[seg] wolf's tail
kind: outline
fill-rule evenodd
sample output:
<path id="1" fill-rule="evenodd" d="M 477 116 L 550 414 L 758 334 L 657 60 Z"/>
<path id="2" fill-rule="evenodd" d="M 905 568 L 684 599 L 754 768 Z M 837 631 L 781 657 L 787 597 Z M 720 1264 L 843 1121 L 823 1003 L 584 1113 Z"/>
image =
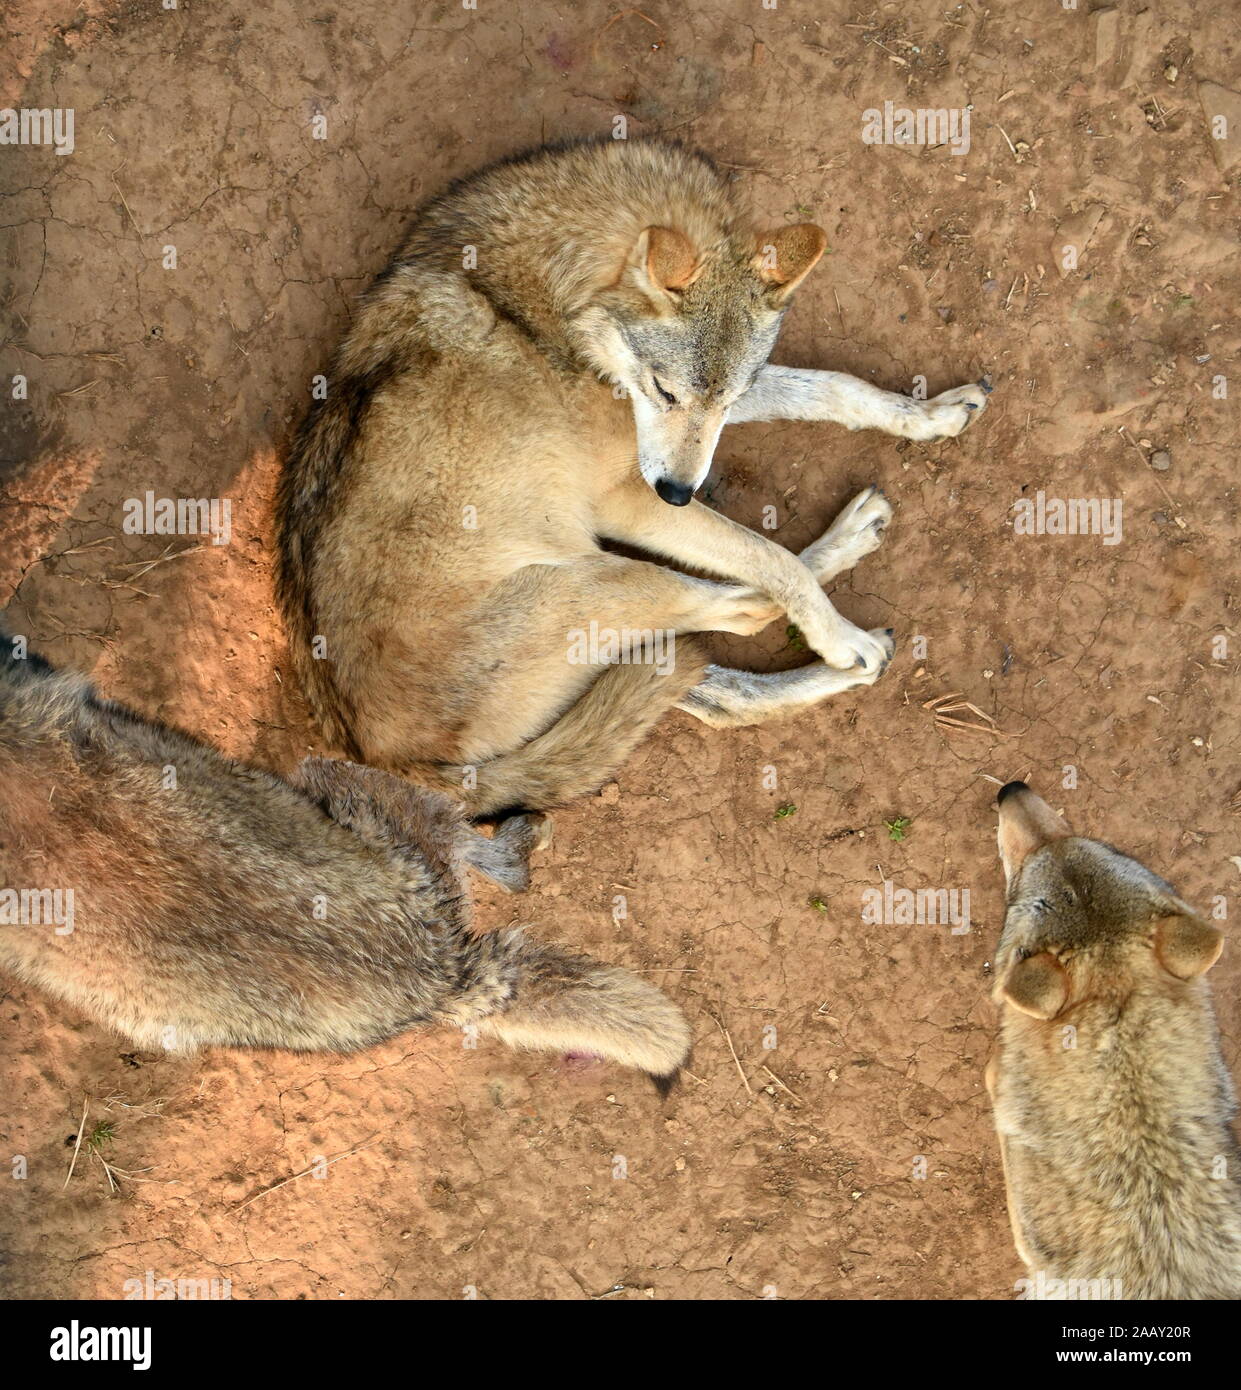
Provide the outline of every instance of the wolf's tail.
<path id="1" fill-rule="evenodd" d="M 276 504 L 277 540 L 275 587 L 286 625 L 292 662 L 301 687 L 327 742 L 358 759 L 362 755 L 350 730 L 355 716 L 350 702 L 333 678 L 333 662 L 314 658 L 315 618 L 312 591 L 312 564 L 324 526 L 330 518 L 336 486 L 344 461 L 365 417 L 372 395 L 393 371 L 380 343 L 368 354 L 341 349 L 333 363 L 332 390 L 324 400 L 315 402 L 303 420 L 279 478 Z"/>
<path id="2" fill-rule="evenodd" d="M 472 767 L 434 763 L 408 763 L 396 769 L 416 782 L 446 791 L 465 804 L 473 816 L 551 809 L 594 791 L 616 771 L 664 713 L 702 680 L 707 664 L 706 652 L 696 639 L 677 640 L 675 671 L 661 675 L 652 664 L 611 665 L 550 729 L 513 751 Z"/>
<path id="3" fill-rule="evenodd" d="M 498 1038 L 512 1046 L 536 1050 L 590 1053 L 647 1072 L 662 1095 L 669 1092 L 690 1054 L 691 1032 L 682 1011 L 661 991 L 624 968 L 609 966 L 554 945 L 528 940 L 520 930 L 473 938 L 479 954 L 488 960 L 474 962 L 484 980 L 504 982 L 502 987 L 469 991 L 454 1012 L 457 1022 L 473 1022 L 480 1033 Z"/>

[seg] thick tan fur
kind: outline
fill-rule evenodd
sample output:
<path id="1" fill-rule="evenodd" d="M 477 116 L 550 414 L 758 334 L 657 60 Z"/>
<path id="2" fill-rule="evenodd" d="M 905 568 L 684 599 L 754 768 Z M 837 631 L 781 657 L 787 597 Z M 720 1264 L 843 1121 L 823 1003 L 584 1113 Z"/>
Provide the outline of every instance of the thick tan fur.
<path id="1" fill-rule="evenodd" d="M 308 759 L 291 782 L 224 758 L 211 748 L 97 697 L 82 677 L 55 672 L 38 658 L 10 659 L 6 639 L 0 683 L 0 966 L 145 1047 L 181 1052 L 212 1045 L 342 1051 L 364 1048 L 422 1024 L 444 1023 L 495 1035 L 521 1047 L 589 1051 L 647 1072 L 666 1090 L 687 1054 L 690 1034 L 680 1011 L 655 988 L 627 972 L 508 931 L 478 936 L 471 933 L 467 865 L 514 889 L 525 887 L 528 857 L 545 832 L 544 817 L 513 816 L 489 839 L 466 825 L 459 804 L 379 771 L 344 762 Z M 71 929 L 61 932 L 37 905 L 72 892 Z"/>
<path id="2" fill-rule="evenodd" d="M 1241 1154 L 1232 1128 L 1236 1099 L 1222 1057 L 1205 972 L 1218 957 L 1223 938 L 1161 879 L 1110 846 L 1080 837 L 1023 783 L 1001 792 L 1000 848 L 1009 882 L 1009 903 L 996 964 L 995 997 L 1002 1010 L 1000 1043 L 988 1072 L 1017 1248 L 1030 1273 L 1028 1295 L 1053 1298 L 1218 1299 L 1241 1297 Z"/>
<path id="3" fill-rule="evenodd" d="M 890 632 L 865 633 L 837 615 L 820 586 L 877 546 L 892 509 L 872 488 L 801 558 L 692 500 L 724 423 L 745 419 L 819 418 L 923 438 L 959 432 L 986 398 L 975 386 L 920 403 L 837 374 L 766 366 L 790 294 L 824 250 L 823 232 L 809 225 L 756 231 L 729 181 L 703 156 L 666 143 L 602 141 L 538 151 L 480 172 L 421 209 L 398 255 L 365 296 L 291 453 L 279 490 L 279 588 L 298 674 L 329 741 L 354 757 L 455 790 L 475 813 L 555 804 L 601 783 L 663 712 L 676 704 L 715 724 L 757 722 L 876 679 L 893 651 Z M 792 683 L 707 669 L 696 642 L 677 640 L 674 670 L 658 676 L 570 662 L 570 635 L 594 622 L 614 632 L 755 632 L 785 611 L 823 659 Z M 601 549 L 601 539 L 627 544 L 731 582 L 712 582 Z"/>

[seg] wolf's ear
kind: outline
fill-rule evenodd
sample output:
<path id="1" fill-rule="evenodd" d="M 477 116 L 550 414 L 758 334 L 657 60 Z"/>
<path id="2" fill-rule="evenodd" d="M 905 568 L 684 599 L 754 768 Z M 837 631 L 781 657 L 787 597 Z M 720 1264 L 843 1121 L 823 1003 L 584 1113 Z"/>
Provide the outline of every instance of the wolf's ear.
<path id="1" fill-rule="evenodd" d="M 803 223 L 758 233 L 756 252 L 751 262 L 760 279 L 769 287 L 768 297 L 774 305 L 782 305 L 821 257 L 827 246 L 826 233 L 815 224 Z"/>
<path id="2" fill-rule="evenodd" d="M 1066 970 L 1051 952 L 1042 952 L 1018 961 L 1009 969 L 1001 987 L 1001 995 L 1017 1009 L 1033 1017 L 1048 1020 L 1054 1018 L 1068 1003 L 1069 988 Z"/>
<path id="3" fill-rule="evenodd" d="M 1165 917 L 1156 923 L 1153 935 L 1156 956 L 1163 968 L 1176 977 L 1183 980 L 1195 978 L 1210 969 L 1218 959 L 1223 947 L 1223 933 L 1195 914 Z"/>
<path id="4" fill-rule="evenodd" d="M 631 254 L 630 265 L 639 288 L 653 298 L 682 290 L 692 283 L 701 271 L 700 259 L 693 245 L 685 235 L 674 229 L 652 225 L 641 232 Z"/>

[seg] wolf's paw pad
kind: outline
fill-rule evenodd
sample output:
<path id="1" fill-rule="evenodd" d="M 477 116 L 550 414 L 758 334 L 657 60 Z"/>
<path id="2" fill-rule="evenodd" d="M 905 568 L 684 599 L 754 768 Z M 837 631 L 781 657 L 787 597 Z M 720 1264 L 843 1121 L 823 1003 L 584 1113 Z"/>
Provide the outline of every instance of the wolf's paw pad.
<path id="1" fill-rule="evenodd" d="M 847 651 L 847 658 L 841 653 L 833 652 L 831 658 L 823 654 L 828 664 L 842 670 L 851 670 L 856 674 L 858 683 L 870 683 L 877 679 L 887 667 L 894 650 L 894 642 L 890 629 L 877 629 L 870 631 L 854 629 L 842 641 L 842 645 Z"/>
<path id="2" fill-rule="evenodd" d="M 872 485 L 856 496 L 838 515 L 832 525 L 831 534 L 843 544 L 859 540 L 868 533 L 874 539 L 872 545 L 877 544 L 893 515 L 893 508 L 882 489 L 876 485 Z"/>
<path id="3" fill-rule="evenodd" d="M 922 411 L 913 417 L 910 438 L 929 440 L 958 436 L 986 407 L 991 388 L 980 383 L 958 387 L 942 393 L 923 404 Z"/>
<path id="4" fill-rule="evenodd" d="M 872 485 L 850 501 L 837 516 L 828 531 L 803 553 L 801 558 L 823 583 L 840 573 L 849 569 L 880 545 L 893 514 L 892 505 L 879 487 Z"/>
<path id="5" fill-rule="evenodd" d="M 881 654 L 877 664 L 867 669 L 864 683 L 873 683 L 885 672 L 895 652 L 895 641 L 893 628 L 869 630 L 868 636 L 873 639 Z"/>

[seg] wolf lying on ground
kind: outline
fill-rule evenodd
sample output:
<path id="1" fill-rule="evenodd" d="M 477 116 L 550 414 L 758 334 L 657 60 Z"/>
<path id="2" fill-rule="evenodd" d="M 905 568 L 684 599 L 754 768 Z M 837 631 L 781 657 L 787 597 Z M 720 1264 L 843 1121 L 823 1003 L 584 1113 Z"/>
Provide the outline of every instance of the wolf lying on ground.
<path id="1" fill-rule="evenodd" d="M 455 803 L 381 772 L 344 762 L 307 758 L 290 781 L 229 760 L 207 746 L 98 697 L 82 676 L 56 672 L 38 657 L 18 660 L 0 641 L 0 967 L 68 1002 L 145 1048 L 184 1051 L 211 1045 L 342 1051 L 364 1048 L 422 1024 L 468 1026 L 517 1046 L 596 1053 L 646 1071 L 666 1090 L 689 1051 L 689 1030 L 679 1010 L 661 992 L 630 973 L 526 939 L 519 930 L 472 936 L 466 865 L 513 889 L 526 886 L 528 856 L 544 834 L 545 817 L 512 817 L 489 839 L 469 828 Z M 47 912 L 47 904 L 69 902 L 71 911 Z"/>
<path id="2" fill-rule="evenodd" d="M 877 547 L 892 510 L 880 491 L 869 487 L 799 556 L 693 500 L 725 423 L 780 419 L 826 420 L 922 440 L 957 435 L 986 403 L 985 389 L 970 384 L 921 402 L 837 373 L 767 365 L 790 295 L 824 252 L 826 235 L 809 223 L 756 232 L 729 181 L 705 156 L 659 141 L 601 141 L 535 151 L 477 173 L 421 209 L 399 253 L 367 293 L 291 452 L 278 492 L 279 589 L 298 675 L 329 742 L 356 757 L 461 795 L 475 815 L 554 805 L 599 786 L 665 711 L 675 705 L 718 727 L 782 716 L 876 679 L 894 651 L 890 630 L 865 632 L 838 615 L 821 587 Z M 593 624 L 612 634 L 754 633 L 784 612 L 821 660 L 795 671 L 760 675 L 708 666 L 697 641 L 677 642 L 674 674 L 643 660 L 600 668 L 568 659 L 575 635 Z M 730 582 L 714 582 L 601 549 L 601 539 L 637 547 Z"/>
<path id="3" fill-rule="evenodd" d="M 1202 1299 L 1241 1297 L 1241 1153 L 1231 1128 L 1236 1103 L 1223 1061 L 1205 973 L 1219 956 L 1223 936 L 1152 872 L 1108 845 L 1080 837 L 1023 783 L 1009 783 L 999 794 L 999 845 L 1008 885 L 1007 913 L 995 964 L 995 996 L 1002 1009 L 1001 1039 L 988 1071 L 1017 1251 L 1030 1270 L 1034 1296 Z"/>

